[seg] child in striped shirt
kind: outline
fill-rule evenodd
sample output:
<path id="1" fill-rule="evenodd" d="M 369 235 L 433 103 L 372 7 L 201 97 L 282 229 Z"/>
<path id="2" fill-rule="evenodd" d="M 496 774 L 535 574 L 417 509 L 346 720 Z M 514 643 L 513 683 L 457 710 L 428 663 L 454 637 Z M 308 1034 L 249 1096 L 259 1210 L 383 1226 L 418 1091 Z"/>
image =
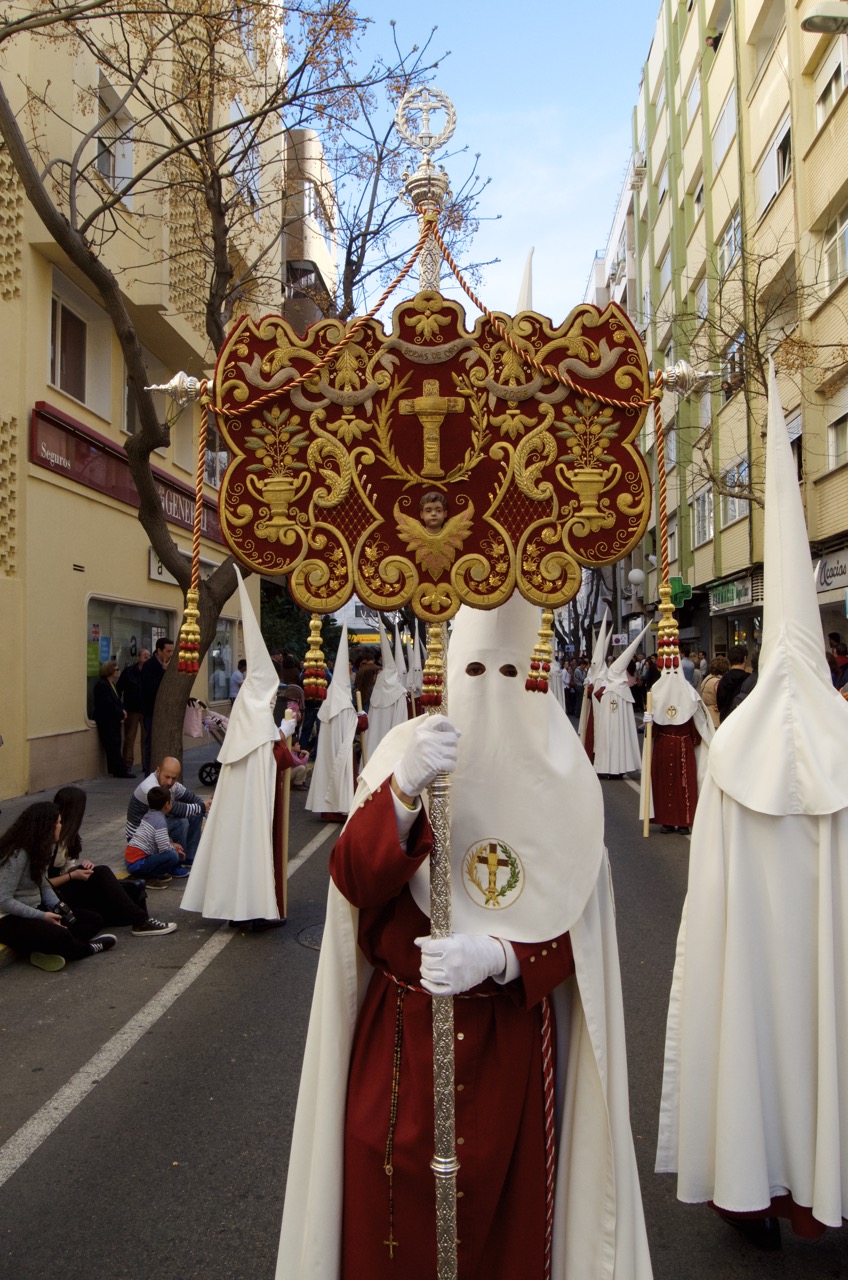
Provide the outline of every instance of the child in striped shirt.
<path id="1" fill-rule="evenodd" d="M 169 791 L 162 787 L 153 786 L 147 793 L 148 810 L 133 834 L 132 841 L 125 849 L 125 861 L 127 869 L 134 876 L 145 878 L 158 878 L 169 874 L 178 878 L 186 878 L 190 871 L 182 865 L 185 855 L 178 847 L 172 844 L 169 836 L 166 819 L 172 803 Z"/>

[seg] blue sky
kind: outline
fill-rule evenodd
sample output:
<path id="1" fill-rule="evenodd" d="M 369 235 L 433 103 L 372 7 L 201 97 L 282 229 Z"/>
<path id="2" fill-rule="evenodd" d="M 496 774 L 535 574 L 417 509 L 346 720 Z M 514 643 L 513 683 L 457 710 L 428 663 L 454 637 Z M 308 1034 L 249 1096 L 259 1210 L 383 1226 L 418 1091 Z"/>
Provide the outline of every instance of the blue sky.
<path id="1" fill-rule="evenodd" d="M 560 322 L 583 297 L 594 252 L 605 247 L 631 146 L 631 119 L 659 8 L 659 0 L 610 0 L 588 3 L 511 0 L 431 0 L 419 6 L 403 0 L 358 0 L 358 12 L 375 20 L 372 38 L 383 44 L 390 19 L 395 17 L 400 47 L 423 42 L 432 25 L 437 27 L 433 52 L 450 51 L 435 82 L 454 101 L 459 121 L 450 147 L 463 146 L 480 155 L 480 172 L 491 179 L 481 210 L 500 221 L 482 223 L 475 254 L 478 259 L 501 258 L 500 264 L 487 268 L 480 296 L 492 309 L 515 311 L 528 250 L 534 246 L 533 308 Z M 446 166 L 458 184 L 466 170 L 468 157 L 457 156 Z"/>

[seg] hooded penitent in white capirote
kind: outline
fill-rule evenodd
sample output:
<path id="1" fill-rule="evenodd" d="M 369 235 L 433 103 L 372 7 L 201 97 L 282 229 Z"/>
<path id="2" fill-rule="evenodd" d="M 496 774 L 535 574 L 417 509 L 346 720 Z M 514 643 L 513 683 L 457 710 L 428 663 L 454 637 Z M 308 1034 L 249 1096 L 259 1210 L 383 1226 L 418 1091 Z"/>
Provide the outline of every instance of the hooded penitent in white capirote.
<path id="1" fill-rule="evenodd" d="M 642 631 L 612 663 L 595 679 L 595 692 L 602 687 L 603 693 L 599 700 L 593 693 L 594 707 L 594 766 L 597 773 L 617 775 L 639 770 L 641 759 L 634 709 L 634 700 L 627 676 L 627 668 L 652 624 L 648 623 Z"/>
<path id="2" fill-rule="evenodd" d="M 695 761 L 693 767 L 696 771 L 698 790 L 702 786 L 707 767 L 709 746 L 715 731 L 712 719 L 699 694 L 687 680 L 679 666 L 663 669 L 660 677 L 651 688 L 654 745 L 665 728 L 679 728 L 693 721 L 701 741 L 695 749 Z M 688 818 L 672 825 L 691 825 Z M 644 816 L 640 802 L 640 818 Z"/>
<path id="3" fill-rule="evenodd" d="M 586 743 L 589 718 L 594 716 L 594 710 L 591 703 L 591 690 L 597 682 L 599 675 L 604 675 L 606 668 L 606 655 L 608 644 L 610 617 L 609 611 L 605 609 L 591 656 L 584 683 L 584 696 L 582 700 L 581 713 L 578 728 L 578 733 L 582 743 Z"/>
<path id="4" fill-rule="evenodd" d="M 399 682 L 405 691 L 408 686 L 408 673 L 399 626 L 395 628 L 394 643 L 394 660 Z"/>
<path id="5" fill-rule="evenodd" d="M 398 675 L 390 644 L 381 617 L 379 621 L 382 667 L 376 678 L 369 702 L 367 743 L 369 756 L 374 753 L 382 740 L 391 729 L 407 720 L 407 697 Z"/>
<path id="6" fill-rule="evenodd" d="M 790 1195 L 796 1205 L 810 1207 L 817 1222 L 837 1227 L 848 1214 L 848 830 L 848 706 L 830 684 L 797 476 L 772 370 L 766 452 L 764 621 L 758 684 L 714 735 L 692 834 L 687 902 L 683 914 L 669 1010 L 657 1170 L 678 1172 L 678 1198 L 688 1202 L 710 1201 L 733 1211 L 764 1211 L 775 1197 Z"/>
<path id="7" fill-rule="evenodd" d="M 347 813 L 352 803 L 354 791 L 353 746 L 357 728 L 357 713 L 353 705 L 350 683 L 347 626 L 345 622 L 340 640 L 332 679 L 318 715 L 320 726 L 315 764 L 306 801 L 306 809 L 321 813 Z"/>
<path id="8" fill-rule="evenodd" d="M 236 569 L 248 672 L 233 706 L 218 759 L 222 766 L 213 800 L 181 904 L 183 909 L 200 912 L 209 919 L 279 919 L 274 879 L 272 829 L 277 772 L 272 749 L 279 736 L 272 712 L 280 679 L 267 649 L 240 573 Z"/>
<path id="9" fill-rule="evenodd" d="M 461 609 L 454 626 L 448 658 L 449 715 L 461 729 L 458 767 L 451 784 L 452 907 L 454 932 L 493 933 L 509 938 L 543 939 L 568 927 L 577 972 L 553 992 L 558 1040 L 558 1108 L 552 1280 L 602 1276 L 609 1280 L 649 1280 L 651 1273 L 629 1118 L 620 980 L 608 864 L 603 844 L 603 806 L 599 783 L 570 725 L 550 696 L 524 690 L 524 679 L 537 634 L 540 612 L 515 595 L 504 607 L 487 613 Z M 357 945 L 358 912 L 331 886 L 294 1130 L 277 1273 L 278 1280 L 323 1279 L 340 1275 L 346 1090 L 356 1016 L 372 973 Z M 367 807 L 403 754 L 415 721 L 393 730 L 364 768 L 355 807 Z M 465 855 L 494 839 L 510 852 L 510 867 L 499 875 L 499 906 L 488 908 Z M 418 871 L 413 892 L 428 913 L 427 876 Z M 466 673 L 472 660 L 487 668 L 481 676 Z M 415 1050 L 404 1038 L 404 1054 Z"/>

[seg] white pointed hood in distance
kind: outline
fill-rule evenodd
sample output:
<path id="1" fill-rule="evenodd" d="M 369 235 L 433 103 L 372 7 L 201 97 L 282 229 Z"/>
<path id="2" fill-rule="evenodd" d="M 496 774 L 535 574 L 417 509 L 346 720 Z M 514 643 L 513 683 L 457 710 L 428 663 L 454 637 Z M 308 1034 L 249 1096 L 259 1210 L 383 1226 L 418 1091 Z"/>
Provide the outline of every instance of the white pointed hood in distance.
<path id="1" fill-rule="evenodd" d="M 423 691 L 423 671 L 422 648 L 420 641 L 419 628 L 417 623 L 414 630 L 414 639 L 412 661 L 409 677 L 409 690 L 417 696 Z"/>
<path id="2" fill-rule="evenodd" d="M 347 624 L 346 621 L 343 626 L 333 671 L 333 677 L 328 686 L 327 697 L 322 703 L 318 716 L 319 721 L 326 723 L 340 713 L 348 709 L 355 711 L 352 697 L 349 673 L 350 669 Z"/>
<path id="3" fill-rule="evenodd" d="M 234 702 L 223 744 L 218 755 L 220 764 L 230 764 L 243 758 L 264 743 L 277 741 L 279 734 L 273 718 L 273 706 L 279 686 L 279 675 L 272 661 L 251 604 L 245 583 L 239 570 L 235 568 L 240 602 L 247 669 L 245 679 Z"/>
<path id="4" fill-rule="evenodd" d="M 382 667 L 375 680 L 370 699 L 370 707 L 375 709 L 394 706 L 398 702 L 405 699 L 406 694 L 398 676 L 396 665 L 382 619 L 378 614 Z"/>
<path id="5" fill-rule="evenodd" d="M 586 684 L 591 685 L 597 682 L 597 677 L 606 671 L 606 654 L 608 645 L 610 614 L 609 610 L 605 607 L 598 634 L 593 648 L 589 667 L 586 678 Z"/>
<path id="6" fill-rule="evenodd" d="M 405 692 L 408 687 L 408 674 L 399 625 L 395 628 L 394 643 L 394 660 L 398 678 Z"/>
<path id="7" fill-rule="evenodd" d="M 526 311 L 532 311 L 533 307 L 532 300 L 532 267 L 534 251 L 534 247 L 530 247 L 527 257 L 516 309 L 516 314 Z"/>
<path id="8" fill-rule="evenodd" d="M 614 686 L 623 688 L 629 687 L 627 679 L 627 668 L 640 646 L 645 636 L 652 626 L 652 619 L 628 646 L 608 666 L 606 672 L 606 687 Z"/>
<path id="9" fill-rule="evenodd" d="M 827 663 L 804 513 L 796 470 L 772 365 L 770 376 L 766 454 L 763 630 L 758 679 L 755 688 L 719 727 L 710 749 L 709 768 L 715 782 L 726 794 L 749 809 L 774 816 L 831 814 L 848 807 L 848 704 L 833 687 Z"/>

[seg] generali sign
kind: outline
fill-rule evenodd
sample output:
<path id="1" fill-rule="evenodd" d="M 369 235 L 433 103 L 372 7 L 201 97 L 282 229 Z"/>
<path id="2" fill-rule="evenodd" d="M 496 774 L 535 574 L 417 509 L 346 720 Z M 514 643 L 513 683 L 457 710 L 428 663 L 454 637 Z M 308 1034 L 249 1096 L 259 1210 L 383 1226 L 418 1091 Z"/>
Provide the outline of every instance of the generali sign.
<path id="1" fill-rule="evenodd" d="M 30 441 L 30 461 L 85 487 L 107 495 L 137 510 L 139 499 L 129 471 L 129 464 L 124 450 L 114 442 L 94 432 L 63 413 L 42 402 L 37 402 L 32 413 Z M 153 467 L 154 480 L 168 522 L 184 529 L 193 529 L 195 502 L 194 491 L 180 485 L 163 472 Z M 204 497 L 200 529 L 206 538 L 224 544 L 216 503 Z"/>
<path id="2" fill-rule="evenodd" d="M 818 562 L 815 573 L 816 592 L 824 592 L 836 589 L 848 588 L 848 549 L 844 549 L 831 555 L 824 557 Z"/>

